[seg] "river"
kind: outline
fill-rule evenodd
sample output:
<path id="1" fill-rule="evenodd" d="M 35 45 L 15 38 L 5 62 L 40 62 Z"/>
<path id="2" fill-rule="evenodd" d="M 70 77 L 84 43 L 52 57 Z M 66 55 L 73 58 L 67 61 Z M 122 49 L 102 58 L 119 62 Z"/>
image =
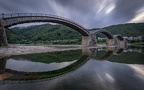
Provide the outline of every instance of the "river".
<path id="1" fill-rule="evenodd" d="M 124 49 L 117 47 L 103 47 L 99 48 L 86 48 L 82 50 L 81 49 L 77 50 L 60 51 L 54 52 L 48 52 L 32 54 L 20 55 L 6 56 L 0 59 L 0 90 L 143 90 L 144 88 L 144 48 L 140 47 L 128 47 Z"/>

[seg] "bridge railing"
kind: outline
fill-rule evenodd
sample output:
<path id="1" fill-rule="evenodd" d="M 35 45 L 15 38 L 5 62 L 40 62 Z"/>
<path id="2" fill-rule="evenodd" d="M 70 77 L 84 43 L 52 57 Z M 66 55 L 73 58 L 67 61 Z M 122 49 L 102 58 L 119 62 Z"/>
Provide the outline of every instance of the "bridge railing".
<path id="1" fill-rule="evenodd" d="M 47 16 L 52 17 L 59 18 L 71 21 L 73 20 L 68 19 L 67 19 L 63 17 L 58 16 L 49 14 L 37 13 L 18 13 L 6 14 L 2 13 L 1 15 L 0 13 L 0 18 L 9 18 L 13 17 L 26 16 Z M 73 21 L 73 22 L 74 22 L 75 21 Z"/>
<path id="2" fill-rule="evenodd" d="M 9 18 L 14 17 L 18 17 L 22 16 L 20 17 L 25 16 L 37 16 L 50 17 L 57 19 L 58 18 L 63 19 L 61 20 L 71 21 L 71 23 L 80 27 L 84 29 L 86 29 L 80 25 L 76 22 L 66 18 L 59 16 L 49 14 L 37 13 L 18 13 L 6 14 L 2 13 L 1 15 L 0 13 L 0 18 Z"/>
<path id="3" fill-rule="evenodd" d="M 57 16 L 55 15 L 46 14 L 38 13 L 18 13 L 6 14 L 2 13 L 1 15 L 0 13 L 0 17 L 3 18 L 5 18 L 16 17 L 21 16 Z"/>

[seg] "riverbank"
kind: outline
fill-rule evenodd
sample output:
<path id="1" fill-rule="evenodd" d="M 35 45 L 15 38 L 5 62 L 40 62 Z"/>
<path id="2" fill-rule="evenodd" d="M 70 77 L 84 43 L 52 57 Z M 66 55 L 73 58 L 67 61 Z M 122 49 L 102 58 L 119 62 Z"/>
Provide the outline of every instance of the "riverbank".
<path id="1" fill-rule="evenodd" d="M 4 56 L 17 55 L 27 54 L 36 53 L 50 52 L 61 51 L 70 50 L 74 50 L 81 49 L 81 45 L 23 45 L 19 44 L 21 45 L 16 44 L 14 45 L 10 45 L 6 47 L 0 47 L 0 57 Z"/>

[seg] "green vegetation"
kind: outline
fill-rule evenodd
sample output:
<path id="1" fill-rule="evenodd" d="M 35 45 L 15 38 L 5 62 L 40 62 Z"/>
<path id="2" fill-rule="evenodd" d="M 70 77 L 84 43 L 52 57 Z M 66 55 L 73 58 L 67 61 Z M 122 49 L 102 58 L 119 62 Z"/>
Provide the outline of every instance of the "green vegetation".
<path id="1" fill-rule="evenodd" d="M 14 31 L 10 29 L 6 29 L 7 38 L 9 43 L 27 43 L 27 41 L 21 36 Z"/>
<path id="2" fill-rule="evenodd" d="M 79 33 L 76 31 L 70 28 L 63 25 L 54 25 L 48 24 L 44 24 L 42 25 L 38 25 L 26 27 L 20 28 L 16 27 L 8 30 L 6 30 L 8 38 L 8 42 L 11 43 L 30 44 L 80 44 L 81 42 L 81 37 L 80 33 Z"/>
<path id="3" fill-rule="evenodd" d="M 104 41 L 97 41 L 98 44 L 106 44 L 106 40 Z"/>
<path id="4" fill-rule="evenodd" d="M 45 24 L 41 25 L 37 25 L 26 27 L 20 27 L 22 28 L 16 27 L 9 29 L 6 30 L 7 35 L 8 39 L 8 42 L 11 43 L 28 44 L 81 44 L 81 34 L 76 31 L 70 28 L 63 25 L 56 25 L 48 24 Z M 114 25 L 103 28 L 109 31 L 114 35 L 117 34 L 121 34 L 123 36 L 143 36 L 144 38 L 144 23 L 128 23 L 130 24 L 126 24 Z M 102 34 L 98 34 L 97 37 L 106 37 Z M 92 30 L 98 30 L 96 29 L 89 29 Z"/>
<path id="5" fill-rule="evenodd" d="M 128 23 L 130 24 L 126 24 L 114 25 L 103 28 L 109 31 L 114 35 L 117 34 L 121 34 L 123 36 L 144 36 L 144 23 Z"/>

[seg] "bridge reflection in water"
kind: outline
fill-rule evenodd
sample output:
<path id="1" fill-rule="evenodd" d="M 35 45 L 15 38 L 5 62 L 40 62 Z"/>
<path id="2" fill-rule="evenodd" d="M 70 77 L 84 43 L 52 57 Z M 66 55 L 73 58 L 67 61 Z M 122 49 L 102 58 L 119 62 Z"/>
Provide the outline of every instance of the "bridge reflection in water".
<path id="1" fill-rule="evenodd" d="M 11 57 L 5 57 L 0 59 L 0 84 L 7 84 L 22 83 L 26 83 L 39 82 L 53 79 L 68 75 L 69 74 L 73 72 L 78 71 L 76 70 L 80 68 L 90 60 L 108 60 L 113 62 L 117 62 L 131 64 L 131 63 L 136 64 L 136 63 L 139 64 L 139 62 L 142 62 L 137 60 L 137 58 L 140 56 L 136 57 L 134 56 L 133 60 L 131 61 L 127 60 L 130 58 L 126 57 L 124 58 L 126 59 L 120 59 L 120 56 L 121 57 L 130 51 L 132 52 L 136 52 L 141 53 L 144 51 L 138 47 L 136 51 L 136 48 L 128 48 L 125 50 L 121 49 L 123 48 L 115 47 L 106 47 L 104 48 L 86 48 L 82 49 L 82 54 L 80 58 L 71 64 L 65 67 L 55 70 L 50 71 L 34 72 L 18 71 L 11 69 L 6 68 L 7 60 Z M 116 58 L 117 56 L 118 58 L 118 59 Z M 119 61 L 116 60 L 118 60 L 119 58 Z"/>

